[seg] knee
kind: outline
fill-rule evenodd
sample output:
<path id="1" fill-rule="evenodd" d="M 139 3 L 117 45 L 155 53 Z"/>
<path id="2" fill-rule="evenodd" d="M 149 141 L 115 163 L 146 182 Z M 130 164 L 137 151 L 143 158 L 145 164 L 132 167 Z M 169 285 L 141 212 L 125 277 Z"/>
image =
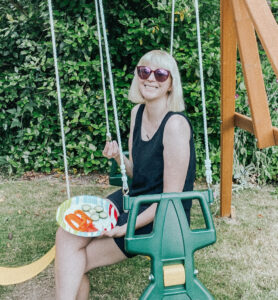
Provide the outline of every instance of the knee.
<path id="1" fill-rule="evenodd" d="M 55 242 L 57 248 L 58 245 L 58 247 L 64 243 L 66 241 L 66 237 L 65 232 L 61 227 L 59 227 L 56 233 L 56 237 Z"/>
<path id="2" fill-rule="evenodd" d="M 65 231 L 65 230 L 60 227 L 59 227 L 56 233 L 56 249 L 67 249 L 67 251 L 77 251 L 86 247 L 88 243 L 88 238 L 77 236 Z"/>
<path id="3" fill-rule="evenodd" d="M 59 227 L 56 233 L 56 241 L 55 239 L 56 248 L 63 248 L 68 246 L 71 245 L 71 247 L 74 247 L 75 244 L 79 244 L 77 242 L 77 240 L 75 240 L 73 235 L 67 232 L 63 229 L 60 227 Z"/>

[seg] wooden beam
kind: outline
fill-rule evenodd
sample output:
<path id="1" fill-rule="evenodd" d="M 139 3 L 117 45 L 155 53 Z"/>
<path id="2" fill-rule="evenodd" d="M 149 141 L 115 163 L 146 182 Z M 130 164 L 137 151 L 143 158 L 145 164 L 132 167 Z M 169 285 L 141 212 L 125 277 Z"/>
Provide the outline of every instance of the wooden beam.
<path id="1" fill-rule="evenodd" d="M 244 115 L 240 114 L 236 112 L 234 118 L 235 126 L 236 126 L 249 132 L 253 134 L 254 134 L 253 124 L 252 119 Z"/>
<path id="2" fill-rule="evenodd" d="M 253 134 L 254 132 L 252 119 L 251 118 L 244 115 L 240 114 L 236 112 L 234 117 L 234 121 L 235 125 L 236 126 L 249 132 Z M 272 127 L 274 137 L 275 141 L 275 145 L 278 145 L 278 128 L 274 127 Z"/>
<path id="3" fill-rule="evenodd" d="M 257 139 L 259 148 L 264 148 L 275 145 L 275 142 L 272 127 L 263 77 L 259 55 L 255 33 L 253 25 L 243 0 L 231 0 L 233 8 L 240 54 L 248 97 L 252 120 L 253 120 L 253 126 L 255 135 Z"/>
<path id="4" fill-rule="evenodd" d="M 273 132 L 275 140 L 275 143 L 278 147 L 278 128 L 274 127 L 273 130 Z"/>
<path id="5" fill-rule="evenodd" d="M 278 79 L 278 25 L 274 17 L 266 0 L 245 0 L 245 4 L 259 37 L 262 44 L 271 64 L 274 71 Z"/>
<path id="6" fill-rule="evenodd" d="M 221 198 L 220 203 L 220 213 L 222 217 L 229 217 L 231 213 L 232 184 L 233 166 L 234 132 L 235 95 L 236 83 L 236 68 L 237 46 L 236 32 L 235 28 L 233 12 L 230 0 L 221 0 L 221 172 L 220 195 Z"/>

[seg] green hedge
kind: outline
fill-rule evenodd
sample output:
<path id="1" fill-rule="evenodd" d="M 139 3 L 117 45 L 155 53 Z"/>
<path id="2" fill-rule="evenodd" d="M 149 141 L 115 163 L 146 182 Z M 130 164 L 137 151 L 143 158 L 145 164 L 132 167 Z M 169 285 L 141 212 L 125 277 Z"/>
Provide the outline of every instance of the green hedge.
<path id="1" fill-rule="evenodd" d="M 47 1 L 27 0 L 17 2 L 0 0 L 0 13 L 0 134 L 3 140 L 0 146 L 0 165 L 11 173 L 20 174 L 25 171 L 31 170 L 50 172 L 54 169 L 63 169 L 63 164 L 55 80 Z M 69 167 L 71 172 L 80 171 L 87 173 L 95 171 L 106 171 L 108 166 L 107 161 L 101 154 L 105 141 L 105 118 L 101 80 L 94 1 L 63 1 L 53 1 L 57 46 L 59 65 Z M 135 65 L 142 55 L 152 49 L 169 49 L 170 39 L 171 1 L 161 0 L 133 0 L 123 1 L 116 0 L 104 2 L 118 111 L 124 148 L 127 148 L 127 142 L 130 111 L 133 105 L 126 99 Z M 204 150 L 197 47 L 195 15 L 192 1 L 176 1 L 174 55 L 179 65 L 183 84 L 184 96 L 188 114 L 194 127 L 197 153 L 197 177 L 204 177 Z M 203 41 L 202 39 L 210 147 L 213 166 L 214 181 L 219 179 L 220 150 L 219 136 L 220 128 L 220 49 L 219 2 L 205 0 L 200 2 L 200 13 Z M 252 158 L 252 137 L 247 137 L 250 144 L 247 157 L 239 157 L 240 161 L 250 162 Z M 109 113 L 110 123 L 114 138 L 115 134 L 112 105 L 109 99 Z M 270 170 L 272 180 L 277 174 L 277 170 Z M 244 103 L 239 102 L 240 108 L 245 108 Z"/>

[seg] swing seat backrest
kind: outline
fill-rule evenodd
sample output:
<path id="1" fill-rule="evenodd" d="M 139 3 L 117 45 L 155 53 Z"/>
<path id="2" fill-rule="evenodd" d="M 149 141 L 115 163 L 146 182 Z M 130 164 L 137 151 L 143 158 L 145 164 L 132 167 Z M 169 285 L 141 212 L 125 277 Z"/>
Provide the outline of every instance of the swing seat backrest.
<path id="1" fill-rule="evenodd" d="M 212 202 L 212 193 L 210 189 L 205 191 L 194 191 L 190 192 L 149 195 L 134 197 L 124 196 L 124 205 L 125 209 L 130 209 L 127 231 L 125 241 L 126 250 L 131 253 L 147 255 L 151 257 L 151 282 L 141 297 L 141 299 L 180 299 L 212 299 L 213 298 L 208 291 L 196 277 L 194 270 L 194 252 L 197 250 L 212 244 L 216 241 L 216 234 L 208 202 Z M 158 202 L 158 205 L 152 233 L 145 235 L 135 235 L 135 225 L 140 205 L 150 204 Z M 206 228 L 191 230 L 189 226 L 183 206 L 182 201 L 192 200 L 196 199 L 199 201 L 205 221 Z M 175 278 L 172 287 L 168 277 Z"/>

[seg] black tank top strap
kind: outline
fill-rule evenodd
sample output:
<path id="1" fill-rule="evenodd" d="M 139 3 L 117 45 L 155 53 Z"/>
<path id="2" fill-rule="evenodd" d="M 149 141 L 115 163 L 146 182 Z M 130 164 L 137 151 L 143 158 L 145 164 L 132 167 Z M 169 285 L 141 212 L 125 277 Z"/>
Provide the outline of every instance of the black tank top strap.
<path id="1" fill-rule="evenodd" d="M 161 142 L 163 145 L 163 139 L 164 131 L 166 124 L 170 117 L 174 115 L 176 113 L 172 112 L 167 112 L 162 121 L 159 127 L 157 134 L 158 135 Z"/>
<path id="2" fill-rule="evenodd" d="M 145 104 L 141 104 L 138 109 L 136 115 L 134 128 L 133 132 L 133 136 L 137 136 L 140 132 L 141 135 L 141 128 L 143 112 L 145 107 Z"/>
<path id="3" fill-rule="evenodd" d="M 186 119 L 190 127 L 190 139 L 192 138 L 193 134 L 193 132 L 191 124 L 189 120 L 184 113 L 178 112 L 173 112 L 171 111 L 166 114 L 161 123 L 159 129 L 158 129 L 161 141 L 163 144 L 163 136 L 165 127 L 169 119 L 174 115 L 179 115 Z"/>

